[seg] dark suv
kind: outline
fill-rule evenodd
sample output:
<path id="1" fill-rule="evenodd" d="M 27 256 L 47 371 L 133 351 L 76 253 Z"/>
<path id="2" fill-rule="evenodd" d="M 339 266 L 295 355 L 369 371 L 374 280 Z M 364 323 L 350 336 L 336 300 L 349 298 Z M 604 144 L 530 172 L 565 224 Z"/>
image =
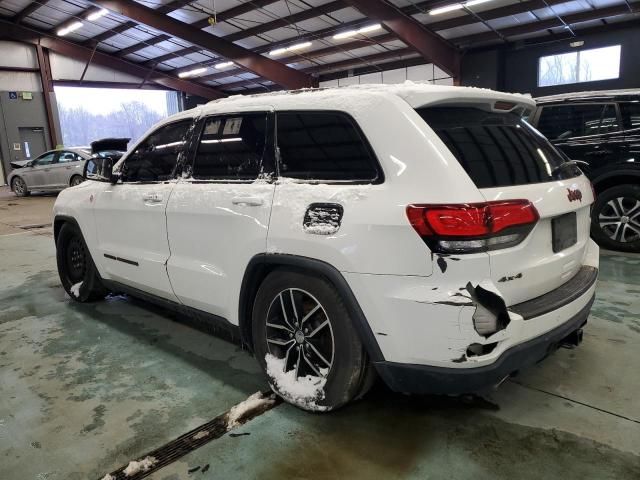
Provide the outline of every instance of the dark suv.
<path id="1" fill-rule="evenodd" d="M 591 236 L 603 247 L 623 251 L 640 252 L 640 90 L 621 90 L 617 91 L 586 92 L 537 98 L 538 109 L 530 116 L 530 123 L 546 136 L 571 159 L 586 162 L 578 164 L 592 182 L 597 195 L 592 214 Z"/>

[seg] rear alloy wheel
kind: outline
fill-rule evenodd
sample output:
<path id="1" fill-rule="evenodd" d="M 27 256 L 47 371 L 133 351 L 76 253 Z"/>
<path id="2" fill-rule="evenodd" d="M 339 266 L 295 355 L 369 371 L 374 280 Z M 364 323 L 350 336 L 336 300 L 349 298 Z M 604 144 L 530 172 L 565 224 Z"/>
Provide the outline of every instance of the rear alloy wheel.
<path id="1" fill-rule="evenodd" d="M 594 238 L 601 246 L 614 250 L 633 252 L 640 252 L 640 186 L 634 185 L 622 185 L 604 191 L 597 198 L 592 211 L 592 234 Z"/>
<path id="2" fill-rule="evenodd" d="M 325 411 L 339 408 L 353 399 L 361 397 L 371 385 L 368 358 L 356 331 L 344 302 L 331 283 L 323 278 L 293 271 L 277 270 L 267 276 L 258 291 L 253 310 L 253 335 L 254 351 L 261 366 L 267 374 L 272 389 L 286 401 L 303 409 L 311 411 Z"/>
<path id="3" fill-rule="evenodd" d="M 12 189 L 17 196 L 22 197 L 28 196 L 30 193 L 24 180 L 20 177 L 15 177 L 12 181 Z"/>
<path id="4" fill-rule="evenodd" d="M 65 223 L 61 228 L 56 241 L 56 256 L 59 276 L 64 289 L 73 300 L 80 302 L 88 302 L 104 298 L 108 292 L 103 285 L 82 235 L 77 227 L 70 223 Z"/>
<path id="5" fill-rule="evenodd" d="M 80 183 L 83 183 L 84 179 L 82 176 L 78 175 L 75 175 L 71 178 L 70 185 L 72 187 L 82 184 Z"/>

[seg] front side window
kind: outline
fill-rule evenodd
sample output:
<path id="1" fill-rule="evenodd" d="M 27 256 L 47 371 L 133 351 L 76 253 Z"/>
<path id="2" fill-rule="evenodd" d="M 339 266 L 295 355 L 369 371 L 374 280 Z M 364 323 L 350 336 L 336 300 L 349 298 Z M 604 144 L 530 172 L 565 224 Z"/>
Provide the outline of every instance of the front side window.
<path id="1" fill-rule="evenodd" d="M 623 127 L 626 130 L 636 129 L 640 128 L 640 102 L 625 102 L 619 104 L 621 111 Z"/>
<path id="2" fill-rule="evenodd" d="M 611 104 L 600 104 L 568 105 L 544 106 L 541 112 L 537 127 L 539 131 L 552 140 L 558 140 L 613 132 L 619 130 L 615 106 Z"/>
<path id="3" fill-rule="evenodd" d="M 122 181 L 127 182 L 146 182 L 165 181 L 173 178 L 178 157 L 184 150 L 189 130 L 193 120 L 189 119 L 165 125 L 154 132 L 141 143 L 136 148 L 125 161 L 122 170 Z"/>
<path id="4" fill-rule="evenodd" d="M 56 153 L 50 153 L 40 157 L 34 161 L 34 166 L 45 166 L 50 165 L 54 162 L 55 154 Z"/>
<path id="5" fill-rule="evenodd" d="M 198 146 L 192 174 L 194 179 L 207 180 L 253 180 L 257 178 L 260 172 L 267 142 L 267 131 L 268 117 L 266 112 L 210 117 L 205 120 Z"/>
<path id="6" fill-rule="evenodd" d="M 277 114 L 277 143 L 280 161 L 280 176 L 308 180 L 348 181 L 374 181 L 379 179 L 377 162 L 370 147 L 352 119 L 347 115 L 336 112 L 317 112 L 283 112 Z"/>
<path id="7" fill-rule="evenodd" d="M 421 117 L 427 122 L 456 158 L 478 188 L 488 188 L 548 182 L 554 180 L 573 177 L 580 174 L 580 170 L 572 166 L 557 168 L 566 160 L 550 143 L 517 114 L 488 112 L 477 108 L 457 107 L 428 107 L 417 109 Z"/>

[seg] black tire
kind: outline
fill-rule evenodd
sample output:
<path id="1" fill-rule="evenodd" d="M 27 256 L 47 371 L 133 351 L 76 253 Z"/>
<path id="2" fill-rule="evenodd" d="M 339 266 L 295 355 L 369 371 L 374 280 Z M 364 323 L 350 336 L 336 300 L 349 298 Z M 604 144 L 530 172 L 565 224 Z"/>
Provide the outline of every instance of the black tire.
<path id="1" fill-rule="evenodd" d="M 13 192 L 19 197 L 24 197 L 29 196 L 31 192 L 28 189 L 25 181 L 21 177 L 17 176 L 12 179 L 11 186 Z"/>
<path id="2" fill-rule="evenodd" d="M 282 269 L 272 272 L 265 278 L 256 295 L 252 317 L 253 346 L 258 361 L 268 377 L 272 389 L 286 401 L 307 411 L 325 411 L 337 409 L 354 399 L 362 397 L 371 385 L 371 368 L 364 348 L 355 329 L 343 300 L 331 283 L 321 277 L 308 275 L 301 272 Z M 291 377 L 295 378 L 296 367 L 299 357 L 310 362 L 300 360 L 299 377 L 310 376 L 320 381 L 321 377 L 317 373 L 324 375 L 326 382 L 321 390 L 311 397 L 293 396 L 268 370 L 266 356 L 270 354 L 282 361 L 287 358 L 286 351 L 291 349 L 287 363 L 282 363 Z M 295 332 L 291 336 L 291 331 L 282 328 L 286 323 L 282 311 L 281 292 L 285 311 Z M 311 310 L 316 310 L 304 323 L 296 325 L 296 318 L 302 320 Z M 286 341 L 294 343 L 285 345 L 274 344 L 273 341 Z M 329 337 L 333 346 L 331 359 L 329 355 Z M 291 313 L 294 302 L 299 316 Z M 320 327 L 328 320 L 329 326 Z M 317 309 L 314 302 L 320 303 Z M 280 325 L 276 329 L 271 325 Z M 328 373 L 319 369 L 328 369 Z M 296 384 L 301 380 L 295 379 Z M 301 342 L 300 337 L 305 337 Z"/>
<path id="3" fill-rule="evenodd" d="M 82 183 L 83 183 L 84 179 L 81 175 L 73 175 L 70 180 L 70 185 L 71 187 L 76 186 Z"/>
<path id="4" fill-rule="evenodd" d="M 606 189 L 598 195 L 593 207 L 591 223 L 591 236 L 601 247 L 613 250 L 629 252 L 640 252 L 640 186 L 631 184 L 626 184 Z"/>
<path id="5" fill-rule="evenodd" d="M 59 276 L 64 289 L 73 300 L 83 303 L 103 299 L 108 292 L 103 285 L 79 228 L 73 224 L 66 222 L 60 229 L 56 243 L 56 257 Z"/>

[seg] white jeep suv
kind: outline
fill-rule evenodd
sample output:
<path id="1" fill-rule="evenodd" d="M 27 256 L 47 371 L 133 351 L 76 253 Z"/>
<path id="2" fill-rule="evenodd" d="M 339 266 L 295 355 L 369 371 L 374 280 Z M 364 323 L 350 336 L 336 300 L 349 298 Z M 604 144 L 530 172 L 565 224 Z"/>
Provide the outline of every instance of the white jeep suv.
<path id="1" fill-rule="evenodd" d="M 376 373 L 396 392 L 452 394 L 479 391 L 536 362 L 563 344 L 578 344 L 593 301 L 598 269 L 598 247 L 589 239 L 590 207 L 594 199 L 589 180 L 521 117 L 536 106 L 531 98 L 479 89 L 406 84 L 395 86 L 367 86 L 230 97 L 175 115 L 156 126 L 114 166 L 97 158 L 87 164 L 87 181 L 60 194 L 54 208 L 58 268 L 62 284 L 71 297 L 82 302 L 102 298 L 109 292 L 122 292 L 163 304 L 229 331 L 253 351 L 275 391 L 290 402 L 310 410 L 331 410 L 365 394 Z"/>

